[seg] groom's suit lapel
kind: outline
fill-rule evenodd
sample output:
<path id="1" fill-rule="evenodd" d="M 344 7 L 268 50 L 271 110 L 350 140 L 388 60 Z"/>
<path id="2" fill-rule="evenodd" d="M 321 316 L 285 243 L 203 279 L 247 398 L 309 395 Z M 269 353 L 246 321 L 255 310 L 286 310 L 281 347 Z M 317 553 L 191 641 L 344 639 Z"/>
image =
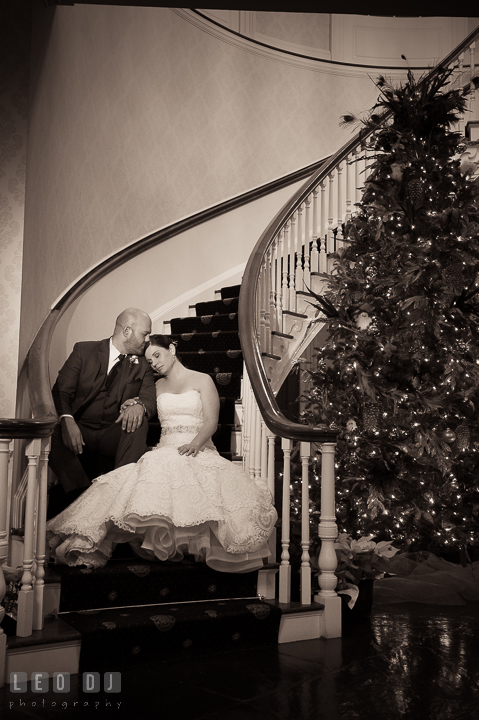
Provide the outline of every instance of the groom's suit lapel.
<path id="1" fill-rule="evenodd" d="M 97 353 L 97 361 L 95 364 L 96 375 L 91 378 L 92 383 L 90 391 L 86 400 L 86 404 L 96 397 L 102 386 L 107 374 L 109 361 L 109 339 L 100 341 Z"/>
<path id="2" fill-rule="evenodd" d="M 81 383 L 83 387 L 89 386 L 89 390 L 85 389 L 86 394 L 83 401 L 76 411 L 78 413 L 82 413 L 91 403 L 98 394 L 106 376 L 109 360 L 109 339 L 99 341 L 95 355 L 91 362 L 87 364 L 86 371 L 82 376 Z"/>

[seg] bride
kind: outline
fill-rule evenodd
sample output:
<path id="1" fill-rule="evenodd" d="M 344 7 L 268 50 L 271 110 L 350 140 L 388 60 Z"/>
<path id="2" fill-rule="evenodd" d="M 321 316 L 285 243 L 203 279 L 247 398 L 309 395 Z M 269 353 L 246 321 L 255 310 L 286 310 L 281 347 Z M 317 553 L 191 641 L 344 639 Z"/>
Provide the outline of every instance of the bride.
<path id="1" fill-rule="evenodd" d="M 269 490 L 263 482 L 250 478 L 235 465 L 219 455 L 211 439 L 217 427 L 220 399 L 210 375 L 186 369 L 177 357 L 175 344 L 165 335 L 151 335 L 145 354 L 147 361 L 161 377 L 156 384 L 158 416 L 161 424 L 160 443 L 134 464 L 128 464 L 98 478 L 76 501 L 47 523 L 47 536 L 56 564 L 85 565 L 92 568 L 105 566 L 117 542 L 128 542 L 141 558 L 180 561 L 187 552 L 216 570 L 228 572 L 247 572 L 259 568 L 271 554 L 267 542 L 277 518 Z M 136 400 L 128 400 L 123 407 Z"/>

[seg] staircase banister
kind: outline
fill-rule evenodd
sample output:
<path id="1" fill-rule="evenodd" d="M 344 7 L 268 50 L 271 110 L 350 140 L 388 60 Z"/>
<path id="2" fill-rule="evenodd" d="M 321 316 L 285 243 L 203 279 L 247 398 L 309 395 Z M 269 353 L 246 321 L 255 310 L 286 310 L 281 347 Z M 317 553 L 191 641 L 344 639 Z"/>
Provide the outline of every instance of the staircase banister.
<path id="1" fill-rule="evenodd" d="M 268 195 L 289 185 L 307 177 L 323 163 L 323 159 L 278 179 L 213 206 L 158 230 L 122 249 L 102 261 L 85 273 L 66 289 L 53 305 L 50 313 L 40 328 L 31 345 L 24 362 L 23 367 L 26 371 L 33 415 L 38 421 L 51 422 L 57 417 L 50 388 L 49 363 L 49 351 L 52 336 L 57 323 L 68 307 L 101 279 L 136 256 L 170 239 L 199 225 Z"/>
<path id="2" fill-rule="evenodd" d="M 336 167 L 350 155 L 352 151 L 365 141 L 374 131 L 363 128 L 334 154 L 329 157 L 310 177 L 305 183 L 287 202 L 276 215 L 261 237 L 256 247 L 263 246 L 263 252 L 268 248 L 277 230 L 292 213 L 330 173 Z M 429 78 L 440 70 L 449 66 L 479 37 L 479 25 L 469 35 L 440 62 L 425 75 L 424 81 Z M 382 123 L 392 114 L 389 110 L 378 114 L 378 124 Z"/>
<path id="3" fill-rule="evenodd" d="M 58 419 L 51 391 L 49 367 L 49 349 L 52 335 L 60 315 L 60 310 L 52 310 L 40 329 L 28 353 L 25 361 L 29 393 L 33 416 L 37 418 L 44 418 L 58 423 Z"/>
<path id="4" fill-rule="evenodd" d="M 12 440 L 21 439 L 26 439 L 45 438 L 51 435 L 58 421 L 56 414 L 54 417 L 39 417 L 34 419 L 30 418 L 0 418 L 0 438 Z"/>
<path id="5" fill-rule="evenodd" d="M 359 132 L 325 162 L 285 204 L 279 211 L 264 231 L 250 256 L 244 274 L 240 293 L 238 315 L 240 338 L 246 367 L 251 381 L 251 385 L 262 415 L 270 430 L 281 436 L 313 442 L 312 435 L 325 437 L 330 433 L 332 438 L 338 434 L 329 428 L 309 428 L 310 436 L 305 432 L 306 426 L 289 421 L 280 411 L 265 372 L 257 337 L 257 327 L 255 310 L 258 281 L 264 257 L 283 225 L 311 194 L 330 174 L 344 160 L 373 133 L 373 129 L 361 128 Z M 440 62 L 425 75 L 424 81 L 453 63 L 479 36 L 478 25 L 465 39 Z M 378 124 L 386 121 L 391 115 L 391 111 L 384 111 L 379 114 Z"/>
<path id="6" fill-rule="evenodd" d="M 249 294 L 244 291 L 245 286 L 251 287 L 248 282 L 252 274 L 257 278 L 258 266 L 262 256 L 258 256 L 260 241 L 251 255 L 246 267 L 240 292 L 238 312 L 238 321 L 240 338 L 244 360 L 250 377 L 254 376 L 255 382 L 251 383 L 255 397 L 263 419 L 269 430 L 278 436 L 306 442 L 315 442 L 319 443 L 336 442 L 338 432 L 326 426 L 319 426 L 315 427 L 293 422 L 286 418 L 279 408 L 266 375 L 260 353 L 259 345 L 257 340 L 254 308 L 255 302 L 256 282 L 253 287 L 255 292 Z"/>
<path id="7" fill-rule="evenodd" d="M 474 41 L 479 38 L 479 24 L 470 34 L 431 70 L 426 77 L 429 77 L 439 70 L 447 67 L 466 50 L 467 50 Z"/>

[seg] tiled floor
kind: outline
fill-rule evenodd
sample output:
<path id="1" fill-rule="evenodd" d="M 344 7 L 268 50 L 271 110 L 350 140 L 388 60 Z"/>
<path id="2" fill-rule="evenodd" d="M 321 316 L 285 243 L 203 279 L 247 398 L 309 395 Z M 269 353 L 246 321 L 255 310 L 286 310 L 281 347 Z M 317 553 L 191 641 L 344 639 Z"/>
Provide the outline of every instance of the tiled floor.
<path id="1" fill-rule="evenodd" d="M 462 606 L 436 606 L 416 604 L 403 604 L 375 607 L 370 618 L 362 623 L 345 629 L 342 639 L 307 641 L 192 660 L 187 663 L 163 663 L 122 672 L 122 691 L 118 694 L 84 695 L 79 688 L 80 678 L 73 676 L 71 692 L 66 696 L 27 693 L 22 697 L 23 707 L 7 687 L 0 691 L 0 716 L 5 719 L 84 718 L 185 720 L 479 720 L 479 602 Z"/>

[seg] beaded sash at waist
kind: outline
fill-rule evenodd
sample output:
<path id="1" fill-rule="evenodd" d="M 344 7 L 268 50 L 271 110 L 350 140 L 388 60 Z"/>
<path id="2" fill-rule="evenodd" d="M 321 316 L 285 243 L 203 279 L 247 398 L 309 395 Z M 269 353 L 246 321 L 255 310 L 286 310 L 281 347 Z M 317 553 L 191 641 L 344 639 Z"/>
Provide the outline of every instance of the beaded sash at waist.
<path id="1" fill-rule="evenodd" d="M 198 433 L 198 426 L 189 425 L 176 425 L 178 426 L 161 427 L 161 434 L 164 435 L 174 434 L 181 433 Z"/>

